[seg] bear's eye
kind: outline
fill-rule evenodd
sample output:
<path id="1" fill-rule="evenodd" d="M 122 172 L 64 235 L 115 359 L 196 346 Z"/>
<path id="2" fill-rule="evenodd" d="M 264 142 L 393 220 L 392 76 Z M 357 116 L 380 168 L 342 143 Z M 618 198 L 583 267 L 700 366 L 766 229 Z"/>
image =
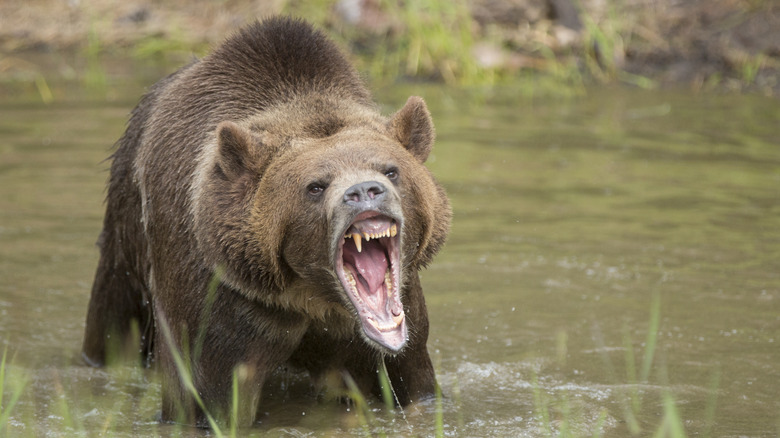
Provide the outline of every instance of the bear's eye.
<path id="1" fill-rule="evenodd" d="M 394 182 L 398 179 L 398 169 L 394 167 L 391 168 L 385 171 L 385 176 L 390 180 Z"/>
<path id="2" fill-rule="evenodd" d="M 312 183 L 307 187 L 307 191 L 309 195 L 313 197 L 317 197 L 321 195 L 325 190 L 327 186 L 321 183 Z"/>

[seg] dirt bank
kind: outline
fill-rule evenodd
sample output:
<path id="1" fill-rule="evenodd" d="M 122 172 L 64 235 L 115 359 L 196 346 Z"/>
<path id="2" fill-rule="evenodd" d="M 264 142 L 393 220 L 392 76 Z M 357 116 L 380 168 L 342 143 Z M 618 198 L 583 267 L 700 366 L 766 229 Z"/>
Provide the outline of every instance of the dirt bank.
<path id="1" fill-rule="evenodd" d="M 467 83 L 474 78 L 508 79 L 523 72 L 578 75 L 588 82 L 630 82 L 645 86 L 679 84 L 700 88 L 756 91 L 776 95 L 780 90 L 780 3 L 770 0 L 530 0 L 474 0 L 463 2 L 428 0 L 406 3 L 376 0 L 263 1 L 105 0 L 31 0 L 0 3 L 0 76 L 18 68 L 3 60 L 23 53 L 97 50 L 139 53 L 160 52 L 173 49 L 200 52 L 241 25 L 258 17 L 281 13 L 301 15 L 329 30 L 357 55 L 372 74 L 389 74 Z M 391 69 L 387 59 L 398 65 Z"/>

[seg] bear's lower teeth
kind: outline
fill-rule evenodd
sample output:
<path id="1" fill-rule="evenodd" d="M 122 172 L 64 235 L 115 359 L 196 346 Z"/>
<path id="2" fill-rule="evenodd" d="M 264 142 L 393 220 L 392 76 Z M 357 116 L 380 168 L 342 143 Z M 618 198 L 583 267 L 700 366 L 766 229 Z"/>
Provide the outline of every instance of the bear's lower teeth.
<path id="1" fill-rule="evenodd" d="M 405 317 L 404 311 L 398 316 L 393 316 L 393 323 L 385 325 L 381 325 L 372 318 L 368 318 L 369 323 L 373 326 L 380 331 L 388 331 L 396 329 L 403 321 Z"/>
<path id="2" fill-rule="evenodd" d="M 351 291 L 352 293 L 361 304 L 365 304 L 364 303 L 359 294 L 357 288 L 357 282 L 353 275 L 350 271 L 345 270 L 344 273 L 347 280 L 350 286 Z"/>
<path id="3" fill-rule="evenodd" d="M 391 298 L 393 294 L 393 284 L 392 280 L 391 269 L 387 269 L 385 273 L 385 284 L 388 298 Z"/>

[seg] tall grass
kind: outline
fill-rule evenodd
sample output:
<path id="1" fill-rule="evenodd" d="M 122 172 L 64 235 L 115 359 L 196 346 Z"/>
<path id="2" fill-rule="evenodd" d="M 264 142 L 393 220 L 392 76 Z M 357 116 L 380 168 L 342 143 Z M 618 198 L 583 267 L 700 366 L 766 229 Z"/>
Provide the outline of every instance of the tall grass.
<path id="1" fill-rule="evenodd" d="M 656 352 L 659 329 L 661 303 L 659 291 L 655 291 L 652 296 L 648 330 L 646 336 L 642 358 L 642 365 L 639 375 L 636 374 L 636 362 L 633 345 L 628 330 L 624 330 L 624 344 L 627 379 L 630 385 L 629 396 L 630 403 L 624 403 L 624 418 L 631 434 L 636 437 L 643 432 L 638 420 L 643 408 L 643 402 L 639 389 L 639 385 L 648 383 Z M 658 437 L 682 438 L 687 436 L 681 419 L 677 411 L 673 395 L 668 391 L 664 391 L 663 400 L 664 411 L 661 423 L 653 436 Z M 665 367 L 659 367 L 662 376 L 666 375 Z"/>
<path id="2" fill-rule="evenodd" d="M 582 34 L 581 55 L 588 72 L 599 83 L 605 83 L 623 82 L 647 89 L 656 88 L 658 83 L 644 76 L 630 73 L 624 69 L 627 47 L 630 46 L 631 30 L 637 25 L 630 20 L 630 15 L 618 12 L 617 2 L 608 3 L 607 15 L 603 20 L 597 20 L 582 8 L 581 15 L 585 29 Z"/>
<path id="3" fill-rule="evenodd" d="M 623 336 L 625 370 L 619 374 L 606 352 L 602 353 L 604 364 L 614 378 L 621 418 L 629 436 L 644 436 L 678 438 L 687 437 L 684 422 L 671 391 L 663 389 L 660 396 L 661 413 L 655 424 L 647 424 L 648 403 L 639 389 L 654 379 L 660 380 L 662 389 L 668 387 L 665 367 L 658 364 L 657 357 L 661 302 L 659 293 L 652 296 L 647 332 L 640 355 L 635 354 L 634 346 L 627 329 Z M 341 376 L 346 387 L 344 393 L 351 407 L 347 411 L 354 416 L 358 433 L 366 437 L 394 435 L 400 433 L 416 436 L 427 434 L 439 437 L 445 436 L 445 430 L 457 432 L 464 430 L 459 386 L 453 382 L 450 396 L 446 398 L 438 384 L 434 401 L 422 410 L 423 417 L 416 416 L 415 425 L 428 424 L 423 432 L 409 422 L 404 411 L 396 407 L 397 402 L 384 361 L 378 361 L 378 374 L 382 403 L 380 407 L 367 400 L 354 380 L 345 372 Z M 539 436 L 564 438 L 584 436 L 602 437 L 605 433 L 610 411 L 605 407 L 599 408 L 594 418 L 587 418 L 565 391 L 555 394 L 544 388 L 538 372 L 533 372 L 531 379 L 535 433 Z M 51 386 L 55 397 L 50 412 L 60 420 L 56 425 L 58 429 L 74 435 L 110 434 L 117 429 L 116 421 L 123 416 L 139 415 L 138 401 L 116 400 L 113 406 L 99 408 L 100 419 L 89 418 L 82 410 L 91 403 L 83 403 L 83 395 L 55 370 Z M 191 359 L 201 347 L 177 349 L 171 329 L 161 317 L 157 324 L 163 339 L 171 353 L 182 385 L 204 414 L 212 435 L 219 437 L 233 437 L 246 435 L 248 431 L 239 429 L 239 418 L 241 414 L 241 370 L 237 368 L 232 378 L 232 397 L 225 423 L 218 419 L 199 395 L 192 376 Z M 13 416 L 18 420 L 35 422 L 37 413 L 28 418 L 13 412 L 30 381 L 26 372 L 10 368 L 10 360 L 6 348 L 0 360 L 0 434 L 9 429 L 9 419 Z M 720 374 L 717 370 L 710 380 L 709 395 L 704 411 L 704 437 L 711 436 L 716 410 Z M 124 364 L 108 369 L 108 376 L 114 387 L 131 373 L 130 379 L 150 385 L 139 377 L 140 367 Z M 158 393 L 141 388 L 144 403 L 159 406 Z M 559 365 L 565 355 L 567 337 L 559 334 L 556 348 Z M 180 425 L 163 434 L 176 436 L 192 434 L 188 427 Z M 200 334 L 195 339 L 204 339 Z M 619 388 L 627 388 L 623 393 Z"/>
<path id="4" fill-rule="evenodd" d="M 662 411 L 658 425 L 654 427 L 641 424 L 640 418 L 648 418 L 644 413 L 647 407 L 640 388 L 648 384 L 652 373 L 656 370 L 663 387 L 667 387 L 666 368 L 655 363 L 658 340 L 661 304 L 660 295 L 656 292 L 652 296 L 648 327 L 641 359 L 635 355 L 633 343 L 627 329 L 624 330 L 623 343 L 625 371 L 620 374 L 607 354 L 600 333 L 594 335 L 598 345 L 607 374 L 613 377 L 622 417 L 620 422 L 625 425 L 629 437 L 647 436 L 671 438 L 685 438 L 687 435 L 673 395 L 668 389 L 663 389 L 661 401 Z M 609 413 L 606 408 L 601 408 L 595 421 L 589 421 L 571 407 L 570 400 L 565 391 L 560 395 L 552 395 L 545 390 L 539 380 L 539 375 L 535 371 L 531 377 L 534 417 L 538 428 L 537 435 L 551 438 L 556 437 L 566 438 L 583 436 L 584 431 L 573 427 L 579 424 L 590 424 L 590 435 L 594 437 L 602 437 Z M 719 374 L 715 373 L 711 382 L 710 394 L 704 414 L 706 425 L 705 436 L 709 436 L 715 415 L 715 396 L 719 383 Z M 563 349 L 559 336 L 557 351 Z M 619 388 L 625 388 L 623 393 Z M 642 366 L 637 368 L 638 362 Z"/>
<path id="5" fill-rule="evenodd" d="M 472 52 L 473 42 L 470 26 L 470 15 L 467 7 L 463 0 L 444 1 L 440 0 L 426 0 L 400 3 L 387 0 L 383 3 L 393 15 L 399 17 L 406 27 L 406 31 L 398 35 L 397 49 L 406 56 L 399 56 L 404 74 L 411 77 L 439 77 L 447 84 L 476 84 L 490 78 L 487 70 L 478 68 Z M 393 57 L 374 57 L 374 63 L 379 63 L 392 72 L 394 68 L 385 61 Z"/>
<path id="6" fill-rule="evenodd" d="M 352 46 L 358 56 L 357 61 L 369 74 L 372 79 L 379 81 L 394 81 L 400 78 L 418 78 L 441 81 L 448 85 L 472 85 L 493 84 L 495 72 L 490 68 L 483 68 L 478 65 L 473 54 L 474 38 L 471 15 L 465 0 L 420 0 L 414 1 L 380 0 L 375 4 L 382 11 L 383 19 L 389 23 L 395 23 L 383 34 L 374 34 L 374 30 L 360 30 L 347 26 L 334 24 L 334 12 L 337 8 L 335 0 L 317 0 L 312 2 L 288 1 L 281 11 L 285 14 L 303 17 L 319 26 L 332 29 L 343 43 Z"/>
<path id="7" fill-rule="evenodd" d="M 576 2 L 583 27 L 575 43 L 560 42 L 553 33 L 555 22 L 545 19 L 526 23 L 522 20 L 513 27 L 498 23 L 477 23 L 466 0 L 380 0 L 366 2 L 383 23 L 381 32 L 369 24 L 355 25 L 348 23 L 337 13 L 339 0 L 282 0 L 264 8 L 264 13 L 272 12 L 300 16 L 328 30 L 353 50 L 358 63 L 373 80 L 385 82 L 406 78 L 438 81 L 460 87 L 481 88 L 498 84 L 510 84 L 524 95 L 581 95 L 585 83 L 605 84 L 619 82 L 645 88 L 657 87 L 657 80 L 627 71 L 628 53 L 657 52 L 663 56 L 668 50 L 667 43 L 657 23 L 668 17 L 659 15 L 654 2 L 632 2 L 621 0 L 601 2 Z M 236 18 L 228 26 L 223 19 L 206 22 L 194 21 L 198 26 L 190 26 L 186 3 L 163 0 L 155 3 L 163 17 L 182 16 L 182 22 L 167 19 L 164 30 L 117 38 L 116 24 L 123 17 L 106 15 L 103 7 L 96 7 L 91 1 L 73 11 L 75 23 L 83 23 L 84 33 L 79 51 L 86 63 L 77 74 L 87 92 L 105 93 L 111 89 L 103 52 L 144 61 L 156 61 L 167 66 L 175 59 L 177 64 L 186 62 L 192 53 L 200 55 L 219 41 L 206 35 L 228 35 L 238 25 L 256 18 L 246 12 L 252 10 L 240 2 L 221 1 L 205 8 L 205 13 L 233 14 Z M 706 87 L 735 84 L 746 89 L 764 85 L 767 71 L 774 77 L 779 67 L 777 57 L 745 50 L 728 56 L 728 61 L 715 72 L 701 79 Z M 48 82 L 59 78 L 44 77 L 49 72 L 39 68 L 34 75 L 22 75 L 19 80 L 32 83 L 45 103 L 52 100 Z M 475 52 L 484 44 L 508 55 L 504 61 L 489 65 L 479 64 Z M 744 1 L 744 16 L 771 4 L 769 0 Z M 679 43 L 696 50 L 695 36 Z M 58 42 L 49 36 L 51 46 L 58 48 Z M 507 61 L 521 58 L 529 62 Z M 643 16 L 654 17 L 647 23 Z M 600 11 L 602 2 L 606 12 Z M 768 81 L 770 89 L 775 81 Z"/>

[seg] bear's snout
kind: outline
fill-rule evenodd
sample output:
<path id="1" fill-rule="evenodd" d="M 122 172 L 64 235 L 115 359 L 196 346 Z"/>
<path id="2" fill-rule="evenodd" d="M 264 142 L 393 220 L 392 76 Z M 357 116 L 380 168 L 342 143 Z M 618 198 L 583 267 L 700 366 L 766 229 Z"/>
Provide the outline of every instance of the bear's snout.
<path id="1" fill-rule="evenodd" d="M 370 210 L 377 209 L 384 201 L 386 194 L 386 188 L 382 183 L 375 181 L 366 181 L 353 185 L 347 189 L 343 197 L 343 202 L 350 207 L 362 210 Z"/>

